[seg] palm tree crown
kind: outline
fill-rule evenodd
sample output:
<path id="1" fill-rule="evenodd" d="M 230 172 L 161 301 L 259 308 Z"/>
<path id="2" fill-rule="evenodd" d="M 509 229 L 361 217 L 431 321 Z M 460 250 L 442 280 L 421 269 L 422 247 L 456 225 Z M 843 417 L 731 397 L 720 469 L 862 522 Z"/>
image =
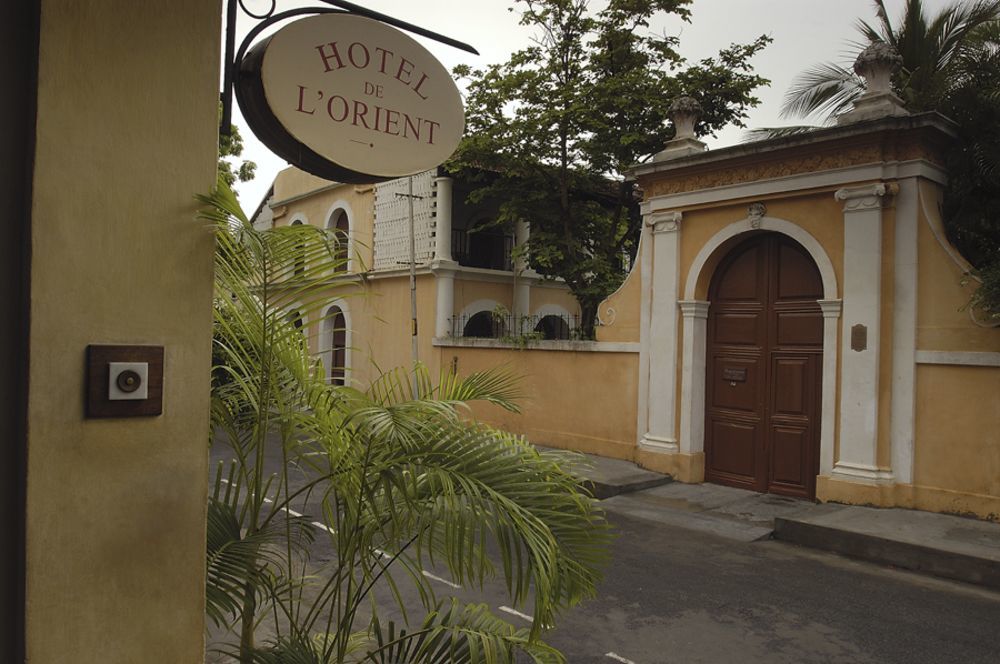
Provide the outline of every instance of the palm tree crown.
<path id="1" fill-rule="evenodd" d="M 904 60 L 893 81 L 894 90 L 911 112 L 943 110 L 954 92 L 961 87 L 975 74 L 974 65 L 983 56 L 996 51 L 1000 44 L 997 40 L 997 23 L 1000 18 L 1000 0 L 955 1 L 933 17 L 926 16 L 922 0 L 908 0 L 898 27 L 892 24 L 883 0 L 875 0 L 877 22 L 873 25 L 860 19 L 856 25 L 862 39 L 851 43 L 856 55 L 871 43 L 879 41 L 891 44 Z M 783 117 L 823 116 L 828 121 L 851 108 L 853 103 L 865 90 L 864 80 L 849 68 L 833 63 L 820 63 L 806 70 L 797 77 L 786 94 L 781 113 Z"/>

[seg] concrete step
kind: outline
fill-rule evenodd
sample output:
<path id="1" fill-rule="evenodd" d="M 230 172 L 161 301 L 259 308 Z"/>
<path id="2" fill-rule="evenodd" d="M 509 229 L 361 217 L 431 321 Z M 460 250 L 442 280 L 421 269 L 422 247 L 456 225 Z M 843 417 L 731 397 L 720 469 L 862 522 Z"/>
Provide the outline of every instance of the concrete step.
<path id="1" fill-rule="evenodd" d="M 856 558 L 988 587 L 1000 590 L 1000 524 L 957 516 L 902 509 L 883 509 L 864 507 L 827 504 L 817 506 L 805 513 L 775 518 L 774 538 L 781 540 L 837 553 Z"/>
<path id="2" fill-rule="evenodd" d="M 536 445 L 538 450 L 562 456 L 564 460 L 563 465 L 566 469 L 585 479 L 585 484 L 597 499 L 603 500 L 621 494 L 634 492 L 666 484 L 673 480 L 670 476 L 643 469 L 631 462 L 627 461 L 571 452 L 564 450 Z"/>

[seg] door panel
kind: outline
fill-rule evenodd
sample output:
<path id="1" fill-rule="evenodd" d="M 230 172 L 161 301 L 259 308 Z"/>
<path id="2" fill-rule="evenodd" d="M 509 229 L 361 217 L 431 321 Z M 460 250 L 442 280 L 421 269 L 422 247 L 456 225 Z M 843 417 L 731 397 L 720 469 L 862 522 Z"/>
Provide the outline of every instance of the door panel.
<path id="1" fill-rule="evenodd" d="M 816 300 L 822 297 L 822 280 L 811 258 L 799 244 L 779 234 L 763 233 L 733 248 L 718 266 L 708 294 L 711 303 L 708 328 L 706 399 L 706 480 L 799 497 L 814 497 L 818 467 L 819 395 L 823 318 Z"/>

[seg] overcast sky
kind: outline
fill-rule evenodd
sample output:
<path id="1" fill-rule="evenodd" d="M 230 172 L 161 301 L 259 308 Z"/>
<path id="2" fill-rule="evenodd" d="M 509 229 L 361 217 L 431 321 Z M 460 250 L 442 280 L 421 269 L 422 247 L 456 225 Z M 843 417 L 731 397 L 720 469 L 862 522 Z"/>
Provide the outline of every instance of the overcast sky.
<path id="1" fill-rule="evenodd" d="M 814 63 L 833 60 L 849 65 L 848 42 L 857 38 L 853 25 L 859 17 L 874 23 L 875 12 L 873 0 L 694 0 L 692 20 L 689 24 L 672 17 L 654 22 L 650 30 L 680 36 L 680 54 L 692 61 L 714 55 L 721 48 L 735 42 L 744 43 L 766 33 L 775 40 L 752 61 L 757 72 L 772 81 L 769 87 L 757 91 L 762 104 L 749 112 L 748 128 L 797 123 L 777 117 L 781 101 L 794 75 Z M 518 23 L 518 14 L 507 11 L 513 0 L 354 0 L 354 2 L 471 44 L 482 54 L 478 57 L 429 40 L 416 37 L 450 69 L 461 62 L 477 67 L 505 60 L 511 52 L 527 45 L 532 32 Z M 287 165 L 252 136 L 234 101 L 234 123 L 238 125 L 245 140 L 244 157 L 258 163 L 255 180 L 237 185 L 241 201 L 249 213 L 257 206 L 277 172 Z M 729 127 L 706 141 L 712 149 L 739 143 L 744 130 Z M 905 0 L 885 0 L 894 25 L 905 6 Z M 925 0 L 925 11 L 933 15 L 951 0 Z M 239 39 L 255 22 L 241 15 L 238 26 Z M 259 11 L 268 8 L 268 0 L 245 0 L 248 7 Z M 278 0 L 279 9 L 310 4 Z M 592 0 L 594 7 L 603 3 Z"/>

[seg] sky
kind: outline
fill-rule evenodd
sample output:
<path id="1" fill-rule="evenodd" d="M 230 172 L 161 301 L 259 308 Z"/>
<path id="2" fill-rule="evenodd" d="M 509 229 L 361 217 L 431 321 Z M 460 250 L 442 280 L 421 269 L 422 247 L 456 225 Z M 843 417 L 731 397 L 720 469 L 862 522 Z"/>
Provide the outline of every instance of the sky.
<path id="1" fill-rule="evenodd" d="M 796 74 L 813 64 L 832 60 L 850 66 L 849 42 L 857 38 L 854 22 L 860 18 L 875 23 L 875 9 L 873 0 L 694 0 L 689 24 L 671 16 L 653 22 L 650 31 L 680 36 L 680 53 L 691 62 L 710 56 L 732 43 L 746 43 L 765 33 L 774 39 L 752 62 L 756 72 L 772 82 L 756 92 L 762 104 L 749 111 L 748 128 L 798 124 L 802 122 L 778 117 L 781 101 Z M 476 68 L 506 60 L 510 53 L 530 44 L 531 30 L 518 24 L 519 14 L 509 11 L 514 0 L 352 0 L 356 3 L 473 45 L 481 53 L 480 57 L 416 36 L 448 69 L 463 62 Z M 260 203 L 277 172 L 286 167 L 286 161 L 274 155 L 251 134 L 234 101 L 234 123 L 239 127 L 245 143 L 243 158 L 258 163 L 255 180 L 236 186 L 241 202 L 249 213 Z M 742 142 L 744 130 L 729 126 L 714 137 L 703 138 L 711 150 Z M 884 0 L 891 19 L 897 25 L 906 0 Z M 239 41 L 256 22 L 241 13 L 237 27 Z M 924 0 L 926 13 L 933 15 L 952 0 Z M 244 0 L 252 11 L 265 11 L 269 5 L 269 0 Z M 279 10 L 300 6 L 321 4 L 277 0 Z M 594 7 L 601 6 L 600 0 L 591 0 Z"/>

